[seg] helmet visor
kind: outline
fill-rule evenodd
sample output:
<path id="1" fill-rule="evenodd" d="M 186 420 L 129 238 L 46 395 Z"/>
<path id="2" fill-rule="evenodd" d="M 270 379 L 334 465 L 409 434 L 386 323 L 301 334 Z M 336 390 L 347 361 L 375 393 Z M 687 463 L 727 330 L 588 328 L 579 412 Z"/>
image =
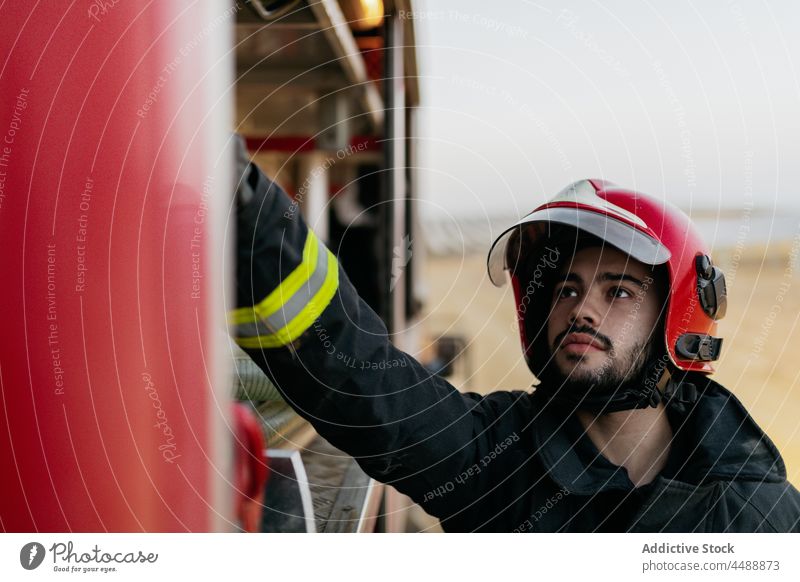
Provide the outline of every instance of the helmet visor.
<path id="1" fill-rule="evenodd" d="M 554 207 L 535 211 L 522 219 L 499 236 L 495 241 L 489 253 L 487 264 L 490 279 L 494 285 L 500 287 L 505 284 L 504 271 L 519 263 L 531 245 L 545 244 L 550 237 L 550 224 L 571 226 L 595 236 L 641 262 L 650 265 L 665 264 L 671 257 L 669 250 L 656 239 L 639 230 L 612 217 L 574 207 Z"/>

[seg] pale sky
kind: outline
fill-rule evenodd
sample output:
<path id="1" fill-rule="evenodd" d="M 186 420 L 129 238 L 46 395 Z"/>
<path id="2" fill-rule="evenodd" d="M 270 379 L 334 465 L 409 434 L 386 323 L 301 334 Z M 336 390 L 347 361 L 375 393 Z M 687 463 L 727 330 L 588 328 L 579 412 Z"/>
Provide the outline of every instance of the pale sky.
<path id="1" fill-rule="evenodd" d="M 419 136 L 418 173 L 423 214 L 526 213 L 573 180 L 598 176 L 669 200 L 686 209 L 740 209 L 748 204 L 769 209 L 800 209 L 800 38 L 800 3 L 789 1 L 636 1 L 572 2 L 508 0 L 497 2 L 469 0 L 418 0 L 414 1 L 422 98 L 417 130 Z"/>

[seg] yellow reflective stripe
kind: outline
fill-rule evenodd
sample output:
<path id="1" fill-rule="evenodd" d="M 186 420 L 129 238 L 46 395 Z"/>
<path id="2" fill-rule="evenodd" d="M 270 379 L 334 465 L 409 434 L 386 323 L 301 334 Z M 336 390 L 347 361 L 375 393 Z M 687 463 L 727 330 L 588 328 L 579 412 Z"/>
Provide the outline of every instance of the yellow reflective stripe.
<path id="1" fill-rule="evenodd" d="M 324 282 L 315 295 L 309 299 L 307 305 L 284 327 L 272 334 L 252 337 L 239 337 L 234 340 L 239 346 L 247 348 L 268 348 L 284 346 L 292 342 L 305 332 L 329 305 L 338 287 L 338 263 L 336 257 L 326 248 L 327 258 L 327 274 Z"/>
<path id="2" fill-rule="evenodd" d="M 305 241 L 301 263 L 263 300 L 256 306 L 236 309 L 229 312 L 228 319 L 230 325 L 253 323 L 267 318 L 279 310 L 283 305 L 287 301 L 306 283 L 314 271 L 317 261 L 318 245 L 316 235 L 309 228 Z"/>

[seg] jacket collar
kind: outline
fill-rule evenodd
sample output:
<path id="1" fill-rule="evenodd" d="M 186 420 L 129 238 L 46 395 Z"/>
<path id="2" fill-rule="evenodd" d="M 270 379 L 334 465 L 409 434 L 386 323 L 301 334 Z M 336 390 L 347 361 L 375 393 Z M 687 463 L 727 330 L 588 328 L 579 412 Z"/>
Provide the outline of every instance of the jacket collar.
<path id="1" fill-rule="evenodd" d="M 755 422 L 738 399 L 726 389 L 707 377 L 693 375 L 692 379 L 699 393 L 695 403 L 672 401 L 668 406 L 668 416 L 675 435 L 666 467 L 660 475 L 664 478 L 697 485 L 713 481 L 743 480 L 781 482 L 786 478 L 785 465 L 776 447 Z M 532 427 L 534 444 L 547 474 L 562 488 L 579 495 L 590 495 L 611 490 L 629 490 L 635 488 L 624 468 L 614 465 L 600 454 L 575 416 L 552 404 L 544 403 L 538 407 Z"/>

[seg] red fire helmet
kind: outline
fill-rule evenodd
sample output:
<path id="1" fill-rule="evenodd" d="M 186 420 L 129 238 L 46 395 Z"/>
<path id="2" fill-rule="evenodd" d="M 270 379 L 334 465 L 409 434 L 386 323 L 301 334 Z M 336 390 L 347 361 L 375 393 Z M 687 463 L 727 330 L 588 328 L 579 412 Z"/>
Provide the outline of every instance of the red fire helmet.
<path id="1" fill-rule="evenodd" d="M 637 260 L 648 265 L 666 265 L 669 281 L 668 301 L 664 331 L 665 348 L 673 365 L 680 370 L 710 374 L 715 371 L 711 363 L 718 359 L 722 342 L 716 335 L 717 320 L 724 316 L 726 309 L 726 288 L 723 272 L 711 262 L 709 251 L 698 232 L 687 216 L 673 205 L 638 192 L 625 189 L 604 180 L 588 179 L 572 183 L 549 201 L 537 208 L 499 236 L 492 245 L 488 258 L 489 279 L 498 287 L 505 283 L 504 270 L 509 270 L 515 296 L 522 348 L 529 366 L 536 373 L 531 356 L 532 338 L 527 338 L 523 297 L 526 281 L 521 281 L 515 266 L 524 263 L 527 253 L 538 252 L 547 245 L 551 225 L 566 225 L 595 236 Z"/>

